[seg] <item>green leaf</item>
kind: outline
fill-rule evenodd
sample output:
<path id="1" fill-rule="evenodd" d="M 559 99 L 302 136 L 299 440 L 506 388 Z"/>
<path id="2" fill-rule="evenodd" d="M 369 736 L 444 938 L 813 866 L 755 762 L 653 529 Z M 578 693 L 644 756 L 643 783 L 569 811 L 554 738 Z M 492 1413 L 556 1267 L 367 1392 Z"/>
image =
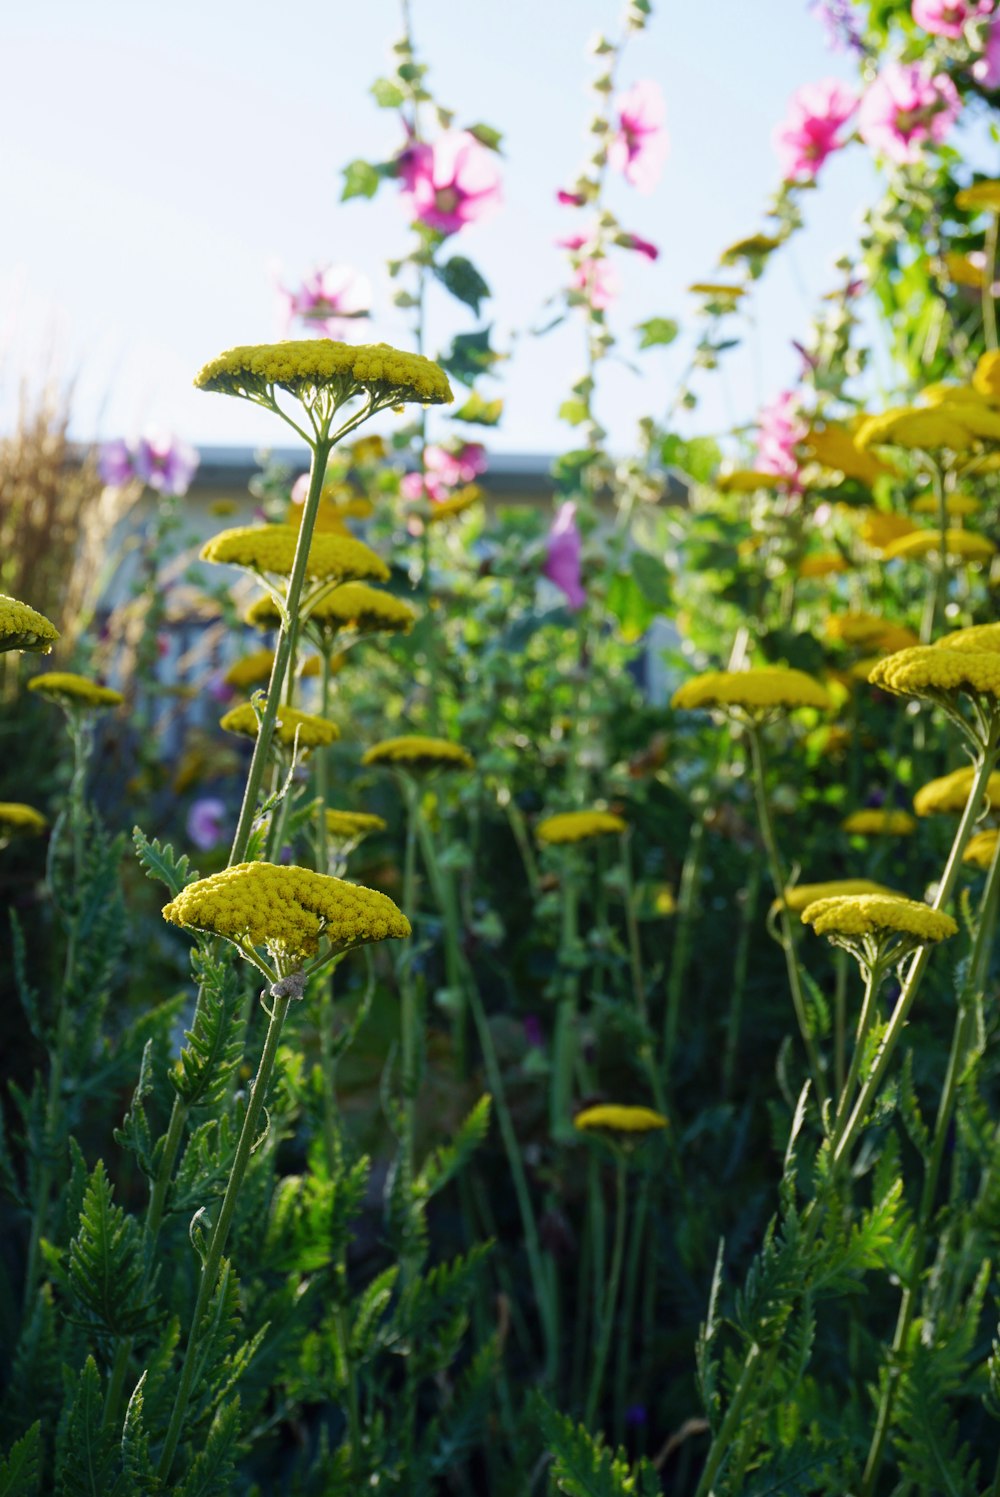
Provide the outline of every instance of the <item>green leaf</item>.
<path id="1" fill-rule="evenodd" d="M 186 1044 L 170 1073 L 171 1084 L 189 1106 L 212 1106 L 225 1095 L 232 1075 L 242 1058 L 243 1042 L 241 1011 L 243 1006 L 241 982 L 231 961 L 214 959 L 204 947 L 192 950 L 192 963 L 200 988 L 200 1000 L 192 1027 L 185 1035 Z"/>
<path id="2" fill-rule="evenodd" d="M 721 462 L 721 450 L 713 438 L 702 437 L 685 440 L 674 434 L 667 434 L 661 445 L 661 460 L 665 466 L 674 467 L 687 474 L 697 482 L 709 482 Z"/>
<path id="3" fill-rule="evenodd" d="M 363 197 L 367 199 L 374 197 L 379 187 L 381 178 L 378 169 L 371 163 L 362 159 L 356 159 L 348 164 L 343 170 L 344 184 L 341 195 L 341 201 L 347 201 L 356 197 Z"/>
<path id="4" fill-rule="evenodd" d="M 661 1497 L 662 1489 L 658 1474 L 652 1464 L 644 1459 L 631 1469 L 624 1452 L 614 1452 L 603 1444 L 603 1436 L 592 1437 L 583 1425 L 575 1425 L 571 1418 L 558 1412 L 539 1394 L 535 1392 L 530 1401 L 530 1421 L 540 1429 L 546 1447 L 551 1456 L 550 1479 L 555 1490 L 570 1497 Z"/>
<path id="5" fill-rule="evenodd" d="M 487 1094 L 480 1098 L 459 1127 L 450 1143 L 439 1147 L 429 1157 L 415 1182 L 414 1189 L 426 1199 L 438 1192 L 462 1169 L 488 1133 L 491 1113 L 492 1097 Z"/>
<path id="6" fill-rule="evenodd" d="M 381 108 L 398 108 L 404 101 L 405 95 L 398 85 L 386 78 L 378 78 L 371 86 L 370 91 L 377 105 Z"/>
<path id="7" fill-rule="evenodd" d="M 642 334 L 639 345 L 640 349 L 658 346 L 667 346 L 675 340 L 679 332 L 679 327 L 675 320 L 663 317 L 654 317 L 638 325 L 636 330 Z"/>
<path id="8" fill-rule="evenodd" d="M 451 413 L 451 418 L 462 422 L 492 427 L 499 423 L 504 409 L 504 402 L 501 397 L 491 401 L 486 401 L 475 391 L 473 391 L 459 409 Z"/>
<path id="9" fill-rule="evenodd" d="M 576 426 L 582 423 L 588 418 L 589 410 L 587 403 L 580 399 L 566 399 L 559 407 L 557 412 L 558 418 L 565 421 L 572 426 Z"/>
<path id="10" fill-rule="evenodd" d="M 627 573 L 618 573 L 612 579 L 607 592 L 606 605 L 608 610 L 619 622 L 623 638 L 633 644 L 644 634 L 658 613 L 658 609 L 651 604 L 634 576 Z"/>
<path id="11" fill-rule="evenodd" d="M 490 342 L 491 325 L 471 333 L 457 335 L 453 340 L 449 349 L 439 357 L 438 361 L 447 373 L 466 386 L 471 387 L 476 378 L 491 371 L 494 365 L 503 357 L 493 349 Z"/>
<path id="12" fill-rule="evenodd" d="M 112 1475 L 117 1464 L 115 1443 L 109 1431 L 104 1430 L 102 1381 L 93 1356 L 89 1356 L 76 1379 L 67 1417 L 60 1429 L 57 1444 L 55 1472 L 55 1497 L 107 1497 L 112 1488 Z"/>
<path id="13" fill-rule="evenodd" d="M 470 260 L 461 256 L 454 256 L 443 265 L 433 265 L 433 273 L 442 285 L 457 299 L 472 309 L 478 318 L 481 302 L 491 295 L 489 285 Z"/>
<path id="14" fill-rule="evenodd" d="M 631 555 L 631 572 L 644 597 L 658 612 L 666 612 L 671 606 L 672 598 L 670 586 L 670 575 L 664 563 L 657 557 L 647 552 L 636 550 Z"/>
<path id="15" fill-rule="evenodd" d="M 235 1456 L 239 1433 L 240 1400 L 236 1398 L 216 1413 L 202 1448 L 198 1452 L 186 1477 L 176 1491 L 176 1497 L 231 1497 L 235 1472 Z"/>
<path id="16" fill-rule="evenodd" d="M 478 123 L 467 127 L 467 133 L 471 134 L 483 145 L 492 150 L 499 152 L 503 136 L 498 130 L 485 124 Z"/>
<path id="17" fill-rule="evenodd" d="M 113 1204 L 113 1191 L 102 1161 L 98 1161 L 92 1173 L 85 1193 L 77 1232 L 69 1248 L 68 1285 L 78 1310 L 101 1330 L 115 1337 L 132 1335 L 149 1323 L 151 1305 L 143 1299 L 144 1271 L 141 1229 L 135 1219 Z"/>
<path id="18" fill-rule="evenodd" d="M 369 1359 L 379 1340 L 380 1324 L 391 1302 L 401 1267 L 395 1264 L 387 1268 L 368 1284 L 355 1303 L 353 1319 L 350 1334 L 350 1353 L 352 1361 L 358 1363 Z"/>
<path id="19" fill-rule="evenodd" d="M 0 1497 L 36 1497 L 39 1491 L 41 1476 L 41 1422 L 32 1425 L 25 1435 L 11 1447 L 6 1459 L 0 1465 Z"/>
<path id="20" fill-rule="evenodd" d="M 132 834 L 136 853 L 148 877 L 164 884 L 174 898 L 191 882 L 199 878 L 199 872 L 192 867 L 187 854 L 175 855 L 172 846 L 154 839 L 148 840 L 137 825 Z"/>
<path id="21" fill-rule="evenodd" d="M 121 1458 L 124 1475 L 129 1485 L 128 1490 L 150 1494 L 160 1490 L 157 1474 L 150 1455 L 148 1435 L 143 1425 L 143 1410 L 147 1372 L 144 1370 L 130 1398 L 125 1417 L 121 1443 Z"/>

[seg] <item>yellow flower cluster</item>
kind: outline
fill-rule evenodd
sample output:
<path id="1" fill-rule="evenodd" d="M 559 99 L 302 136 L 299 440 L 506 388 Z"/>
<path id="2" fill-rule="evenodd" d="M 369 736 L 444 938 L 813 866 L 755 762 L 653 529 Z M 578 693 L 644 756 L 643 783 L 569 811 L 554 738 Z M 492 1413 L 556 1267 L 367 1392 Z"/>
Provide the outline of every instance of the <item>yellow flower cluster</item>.
<path id="1" fill-rule="evenodd" d="M 360 633 L 389 632 L 407 632 L 412 626 L 418 614 L 409 604 L 391 594 L 361 582 L 349 582 L 336 587 L 309 607 L 309 622 L 328 626 L 332 629 L 350 629 Z M 257 628 L 266 629 L 276 627 L 280 622 L 280 615 L 273 599 L 266 595 L 253 603 L 246 614 L 246 621 Z"/>
<path id="2" fill-rule="evenodd" d="M 47 817 L 28 804 L 0 802 L 0 837 L 5 833 L 32 835 L 44 832 L 48 825 Z"/>
<path id="3" fill-rule="evenodd" d="M 920 902 L 897 895 L 861 895 L 821 898 L 802 912 L 802 922 L 811 925 L 818 934 L 850 936 L 881 935 L 898 933 L 917 937 L 921 943 L 940 941 L 957 934 L 958 926 L 953 918 Z"/>
<path id="4" fill-rule="evenodd" d="M 716 488 L 723 493 L 749 493 L 761 490 L 773 490 L 785 487 L 789 481 L 785 476 L 769 472 L 746 469 L 734 469 L 732 470 L 720 470 L 714 481 Z"/>
<path id="5" fill-rule="evenodd" d="M 850 568 L 850 564 L 840 552 L 821 552 L 804 557 L 798 567 L 798 576 L 803 579 L 817 579 L 836 574 L 847 572 Z"/>
<path id="6" fill-rule="evenodd" d="M 777 667 L 762 667 L 740 672 L 708 672 L 697 676 L 685 683 L 673 694 L 672 705 L 676 708 L 699 709 L 737 707 L 752 712 L 779 707 L 790 709 L 802 707 L 827 708 L 832 704 L 826 689 L 813 677 L 799 670 Z"/>
<path id="7" fill-rule="evenodd" d="M 872 684 L 895 694 L 918 696 L 944 692 L 962 691 L 974 694 L 1000 695 L 1000 653 L 936 645 L 914 647 L 897 652 L 876 663 L 869 678 Z"/>
<path id="8" fill-rule="evenodd" d="M 473 768 L 475 762 L 472 756 L 462 745 L 440 738 L 417 735 L 401 735 L 375 744 L 364 753 L 361 763 L 366 766 L 384 765 L 395 766 L 411 770 L 427 770 L 439 768 Z"/>
<path id="9" fill-rule="evenodd" d="M 976 653 L 1000 653 L 1000 623 L 970 626 L 947 634 L 935 642 L 935 648 Z"/>
<path id="10" fill-rule="evenodd" d="M 206 365 L 194 380 L 198 388 L 239 396 L 257 397 L 276 386 L 296 396 L 309 395 L 322 388 L 334 388 L 342 400 L 354 392 L 368 391 L 382 404 L 422 403 L 431 404 L 447 403 L 454 398 L 446 375 L 437 365 L 420 355 L 397 350 L 385 344 L 349 345 L 326 339 L 284 341 L 278 344 L 243 346 L 230 349 Z"/>
<path id="11" fill-rule="evenodd" d="M 218 935 L 239 944 L 266 948 L 275 958 L 297 966 L 318 951 L 322 936 L 336 953 L 361 944 L 410 935 L 410 923 L 391 900 L 382 893 L 303 868 L 256 862 L 239 864 L 191 884 L 162 909 L 165 919 L 175 924 Z"/>
<path id="12" fill-rule="evenodd" d="M 66 672 L 49 672 L 37 675 L 28 682 L 28 689 L 37 692 L 46 699 L 66 708 L 91 708 L 98 709 L 119 705 L 125 700 L 122 694 L 114 689 L 104 686 L 78 674 Z"/>
<path id="13" fill-rule="evenodd" d="M 274 660 L 274 650 L 262 649 L 234 661 L 225 672 L 223 680 L 229 685 L 240 690 L 269 680 Z"/>
<path id="14" fill-rule="evenodd" d="M 955 198 L 956 206 L 963 210 L 985 209 L 996 213 L 1000 211 L 1000 182 L 993 180 L 983 180 L 959 191 Z"/>
<path id="15" fill-rule="evenodd" d="M 887 887 L 866 879 L 846 879 L 796 885 L 785 890 L 783 903 L 786 909 L 793 913 L 800 913 L 810 905 L 821 899 L 837 896 L 865 894 L 881 894 L 890 895 L 895 893 Z M 771 910 L 779 909 L 782 901 L 774 899 Z"/>
<path id="16" fill-rule="evenodd" d="M 849 645 L 855 645 L 862 648 L 895 651 L 915 645 L 919 642 L 912 630 L 889 621 L 880 616 L 859 611 L 828 615 L 824 631 L 829 639 Z"/>
<path id="17" fill-rule="evenodd" d="M 385 830 L 386 823 L 383 818 L 375 814 L 332 809 L 327 809 L 325 813 L 326 829 L 329 837 L 334 841 L 345 844 L 358 842 L 366 836 Z"/>
<path id="18" fill-rule="evenodd" d="M 863 543 L 879 553 L 884 552 L 885 548 L 902 537 L 913 533 L 917 527 L 907 518 L 890 511 L 871 508 L 859 515 L 858 537 Z"/>
<path id="19" fill-rule="evenodd" d="M 985 284 L 985 270 L 968 256 L 955 251 L 946 251 L 943 257 L 945 268 L 948 276 L 955 285 L 979 289 Z"/>
<path id="20" fill-rule="evenodd" d="M 582 1110 L 573 1118 L 574 1127 L 580 1131 L 599 1129 L 627 1133 L 643 1133 L 662 1129 L 668 1125 L 668 1119 L 659 1112 L 643 1106 L 619 1104 L 598 1104 Z"/>
<path id="21" fill-rule="evenodd" d="M 6 595 L 0 595 L 0 651 L 18 651 L 38 653 L 49 653 L 53 644 L 61 637 L 54 625 L 43 615 L 27 605 Z"/>
<path id="22" fill-rule="evenodd" d="M 947 515 L 952 518 L 966 518 L 979 512 L 982 507 L 981 502 L 974 496 L 962 493 L 951 493 L 945 497 L 945 507 Z M 922 514 L 935 515 L 939 512 L 939 504 L 936 494 L 927 494 L 916 499 L 912 505 L 913 512 Z"/>
<path id="23" fill-rule="evenodd" d="M 886 560 L 905 559 L 915 559 L 933 553 L 939 553 L 941 548 L 941 532 L 935 529 L 920 529 L 899 537 L 885 545 L 882 553 Z M 963 529 L 949 528 L 944 533 L 945 550 L 948 556 L 969 561 L 986 561 L 996 554 L 997 546 L 988 538 Z"/>
<path id="24" fill-rule="evenodd" d="M 297 733 L 299 749 L 313 748 L 327 745 L 338 739 L 340 735 L 337 725 L 331 721 L 282 704 L 279 708 L 274 727 L 274 735 L 282 745 L 293 746 Z M 220 720 L 220 725 L 225 731 L 253 739 L 258 736 L 259 724 L 257 715 L 251 703 L 243 703 L 228 711 Z"/>
<path id="25" fill-rule="evenodd" d="M 466 511 L 482 497 L 482 491 L 477 485 L 471 484 L 458 490 L 445 499 L 432 502 L 425 517 L 429 524 L 441 523 Z"/>
<path id="26" fill-rule="evenodd" d="M 288 525 L 258 525 L 224 530 L 204 544 L 200 554 L 204 561 L 244 567 L 257 572 L 280 576 L 291 575 L 300 530 Z M 389 569 L 373 550 L 355 538 L 327 532 L 313 534 L 304 576 L 313 580 L 388 579 Z"/>
<path id="27" fill-rule="evenodd" d="M 965 809 L 973 783 L 975 772 L 970 764 L 921 786 L 914 796 L 913 805 L 918 816 L 924 817 L 936 814 L 961 813 Z M 1000 806 L 1000 772 L 994 772 L 989 776 L 985 803 L 985 807 Z"/>
<path id="28" fill-rule="evenodd" d="M 994 828 L 976 833 L 970 838 L 963 855 L 963 861 L 971 863 L 985 870 L 989 868 L 993 860 L 1000 831 Z"/>
<path id="29" fill-rule="evenodd" d="M 802 444 L 805 455 L 825 467 L 837 471 L 870 487 L 881 475 L 891 475 L 896 472 L 891 466 L 858 447 L 852 430 L 840 423 L 829 422 L 822 427 L 811 427 Z"/>
<path id="30" fill-rule="evenodd" d="M 931 408 L 897 407 L 876 416 L 869 417 L 860 427 L 856 438 L 857 444 L 863 451 L 874 445 L 888 445 L 928 450 L 943 448 L 956 452 L 963 452 L 975 443 L 975 435 L 955 418 L 953 406 L 945 410 Z"/>
<path id="31" fill-rule="evenodd" d="M 536 828 L 536 835 L 539 841 L 551 845 L 574 843 L 603 836 L 621 834 L 627 830 L 628 822 L 613 813 L 600 810 L 582 810 L 553 815 L 540 821 Z"/>
<path id="32" fill-rule="evenodd" d="M 858 810 L 848 815 L 841 823 L 843 830 L 851 835 L 869 836 L 874 835 L 910 835 L 915 831 L 917 823 L 912 815 L 902 810 L 874 808 Z"/>

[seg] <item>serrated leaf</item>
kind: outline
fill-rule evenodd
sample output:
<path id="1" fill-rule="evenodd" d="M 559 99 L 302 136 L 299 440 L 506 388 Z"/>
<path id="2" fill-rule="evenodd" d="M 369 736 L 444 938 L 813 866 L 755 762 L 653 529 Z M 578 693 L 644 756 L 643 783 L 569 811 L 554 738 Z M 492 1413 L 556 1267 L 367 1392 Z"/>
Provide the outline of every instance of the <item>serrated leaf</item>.
<path id="1" fill-rule="evenodd" d="M 550 1478 L 555 1489 L 569 1497 L 661 1497 L 662 1488 L 657 1472 L 649 1461 L 641 1460 L 631 1469 L 624 1452 L 615 1452 L 604 1445 L 602 1436 L 592 1437 L 584 1426 L 574 1424 L 571 1418 L 558 1412 L 539 1394 L 535 1392 L 530 1401 L 531 1421 L 539 1428 L 552 1459 Z"/>
<path id="2" fill-rule="evenodd" d="M 145 1279 L 141 1229 L 136 1221 L 113 1203 L 113 1192 L 102 1161 L 98 1161 L 92 1173 L 85 1193 L 77 1232 L 70 1244 L 67 1281 L 76 1306 L 86 1320 L 109 1335 L 118 1337 L 132 1335 L 149 1323 L 151 1305 L 142 1297 Z"/>
<path id="3" fill-rule="evenodd" d="M 41 1462 L 41 1424 L 38 1420 L 11 1448 L 5 1460 L 0 1463 L 0 1497 L 36 1497 L 39 1491 L 42 1471 Z"/>
<path id="4" fill-rule="evenodd" d="M 176 855 L 170 843 L 162 843 L 157 839 L 148 840 L 137 825 L 132 833 L 136 854 L 148 877 L 164 884 L 174 898 L 191 882 L 199 878 L 199 873 L 191 864 L 187 854 Z"/>
<path id="5" fill-rule="evenodd" d="M 414 1185 L 415 1190 L 423 1199 L 428 1199 L 447 1185 L 465 1165 L 486 1136 L 490 1124 L 492 1097 L 486 1093 L 478 1101 L 459 1127 L 450 1143 L 438 1147 L 427 1160 Z"/>
<path id="6" fill-rule="evenodd" d="M 454 256 L 442 265 L 435 264 L 432 268 L 434 275 L 450 294 L 473 310 L 474 314 L 478 317 L 482 301 L 489 298 L 491 294 L 488 283 L 468 258 L 460 256 Z"/>
<path id="7" fill-rule="evenodd" d="M 230 1497 L 235 1470 L 235 1457 L 239 1433 L 240 1401 L 236 1397 L 216 1413 L 203 1445 L 197 1454 L 186 1477 L 176 1489 L 176 1497 Z"/>
<path id="8" fill-rule="evenodd" d="M 93 1356 L 89 1356 L 76 1379 L 66 1417 L 60 1428 L 56 1449 L 55 1497 L 107 1497 L 112 1487 L 112 1476 L 117 1465 L 116 1443 L 103 1423 L 103 1396 L 102 1381 Z"/>

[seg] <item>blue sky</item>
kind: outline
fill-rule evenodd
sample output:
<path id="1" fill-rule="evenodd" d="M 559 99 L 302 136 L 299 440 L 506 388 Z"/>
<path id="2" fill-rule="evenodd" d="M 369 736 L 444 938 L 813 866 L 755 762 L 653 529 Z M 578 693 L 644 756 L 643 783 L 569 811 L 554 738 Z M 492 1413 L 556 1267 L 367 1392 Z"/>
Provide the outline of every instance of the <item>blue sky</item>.
<path id="1" fill-rule="evenodd" d="M 386 157 L 396 148 L 395 116 L 378 110 L 367 92 L 400 28 L 395 0 L 288 0 L 280 7 L 253 0 L 178 0 L 166 7 L 131 0 L 39 0 L 0 21 L 5 86 L 0 91 L 0 189 L 7 225 L 0 239 L 0 427 L 10 428 L 22 375 L 37 379 L 44 366 L 75 377 L 74 433 L 81 438 L 127 435 L 155 425 L 197 443 L 284 443 L 286 430 L 244 403 L 194 391 L 190 380 L 204 361 L 227 346 L 281 336 L 272 281 L 275 265 L 292 281 L 316 264 L 348 260 L 364 268 L 377 288 L 372 337 L 411 344 L 402 315 L 392 307 L 384 262 L 407 244 L 405 219 L 391 183 L 374 202 L 339 203 L 340 166 L 355 156 Z M 618 0 L 506 0 L 504 6 L 413 0 L 417 41 L 439 99 L 456 110 L 456 124 L 487 121 L 505 132 L 504 211 L 452 241 L 478 264 L 493 288 L 497 342 L 512 351 L 501 380 L 508 410 L 493 445 L 516 451 L 555 451 L 569 439 L 554 414 L 581 362 L 581 328 L 567 325 L 540 341 L 528 334 L 565 272 L 552 238 L 572 231 L 574 214 L 555 205 L 554 189 L 573 176 L 583 153 L 589 35 L 618 27 Z M 798 83 L 830 75 L 852 77 L 851 59 L 825 51 L 823 28 L 802 0 L 728 0 L 682 5 L 661 0 L 649 30 L 629 43 L 621 82 L 656 77 L 666 96 L 672 148 L 660 187 L 648 198 L 619 183 L 612 203 L 629 227 L 661 244 L 659 263 L 622 255 L 625 289 L 611 319 L 624 333 L 651 314 L 694 322 L 687 282 L 712 274 L 720 247 L 755 228 L 777 176 L 769 135 Z M 683 419 L 683 433 L 715 431 L 746 418 L 793 377 L 798 363 L 789 341 L 803 333 L 818 295 L 831 287 L 834 255 L 851 246 L 859 211 L 876 189 L 867 153 L 856 146 L 826 166 L 819 191 L 808 196 L 808 229 L 771 268 L 755 296 L 753 345 L 702 380 L 703 406 Z M 615 448 L 628 446 L 637 416 L 665 408 L 687 358 L 684 339 L 669 350 L 644 354 L 639 377 L 622 367 L 611 370 L 599 402 Z M 441 293 L 432 301 L 431 347 L 475 323 Z"/>

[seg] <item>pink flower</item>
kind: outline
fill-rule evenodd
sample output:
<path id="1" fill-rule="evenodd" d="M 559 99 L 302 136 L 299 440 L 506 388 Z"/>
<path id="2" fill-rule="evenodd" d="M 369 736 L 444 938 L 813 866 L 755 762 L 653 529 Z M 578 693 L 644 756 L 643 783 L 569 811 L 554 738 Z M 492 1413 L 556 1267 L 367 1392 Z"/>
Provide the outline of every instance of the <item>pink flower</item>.
<path id="1" fill-rule="evenodd" d="M 168 495 L 181 496 L 186 493 L 199 464 L 198 454 L 193 448 L 173 437 L 161 435 L 141 437 L 134 450 L 133 462 L 136 475 L 155 490 Z"/>
<path id="2" fill-rule="evenodd" d="M 583 206 L 586 200 L 583 194 L 579 193 L 574 193 L 564 189 L 558 189 L 556 195 L 557 200 L 561 205 L 579 207 Z"/>
<path id="3" fill-rule="evenodd" d="M 291 291 L 279 286 L 279 294 L 284 304 L 287 333 L 297 319 L 318 336 L 344 340 L 349 337 L 355 323 L 370 316 L 371 286 L 368 278 L 347 264 L 335 264 L 311 272 L 297 289 Z"/>
<path id="4" fill-rule="evenodd" d="M 419 471 L 405 473 L 400 482 L 400 494 L 406 501 L 415 501 L 425 498 L 430 498 L 431 494 L 425 484 L 424 474 Z"/>
<path id="5" fill-rule="evenodd" d="M 644 193 L 651 192 L 659 178 L 668 149 L 668 138 L 665 128 L 665 103 L 659 85 L 650 79 L 636 83 L 617 99 L 618 129 L 609 141 L 607 159 L 611 167 L 622 172 L 628 182 Z"/>
<path id="6" fill-rule="evenodd" d="M 426 448 L 424 454 L 424 466 L 429 478 L 433 478 L 447 488 L 454 488 L 471 483 L 486 470 L 487 463 L 485 447 L 481 444 L 466 442 L 453 449 L 432 445 Z"/>
<path id="7" fill-rule="evenodd" d="M 571 281 L 571 288 L 581 293 L 593 310 L 603 310 L 610 306 L 619 293 L 621 285 L 620 278 L 616 268 L 605 258 L 586 258 L 575 268 Z"/>
<path id="8" fill-rule="evenodd" d="M 966 21 L 972 18 L 990 14 L 993 9 L 994 0 L 912 0 L 912 17 L 916 25 L 931 34 L 954 39 L 961 39 Z"/>
<path id="9" fill-rule="evenodd" d="M 651 242 L 633 233 L 626 233 L 616 241 L 621 247 L 637 253 L 654 263 L 659 257 L 659 248 Z"/>
<path id="10" fill-rule="evenodd" d="M 813 179 L 829 155 L 844 144 L 840 131 L 857 107 L 858 100 L 852 91 L 838 80 L 829 78 L 813 84 L 804 85 L 792 95 L 788 117 L 775 129 L 773 143 L 780 160 L 784 180 Z"/>
<path id="11" fill-rule="evenodd" d="M 468 132 L 445 131 L 432 145 L 414 141 L 402 151 L 398 158 L 399 176 L 412 218 L 445 235 L 449 235 L 483 218 L 496 209 L 502 200 L 501 176 L 497 157 Z"/>
<path id="12" fill-rule="evenodd" d="M 124 440 L 116 439 L 102 445 L 98 459 L 98 472 L 104 483 L 113 487 L 122 487 L 136 476 L 130 447 Z"/>
<path id="13" fill-rule="evenodd" d="M 941 143 L 960 111 L 961 103 L 954 83 L 944 74 L 933 75 L 926 64 L 889 63 L 881 72 L 862 97 L 859 114 L 859 132 L 870 149 L 896 164 L 912 164 L 920 159 L 925 143 Z"/>
<path id="14" fill-rule="evenodd" d="M 556 247 L 564 249 L 572 253 L 579 252 L 588 241 L 588 235 L 581 233 L 572 235 L 554 240 Z"/>
<path id="15" fill-rule="evenodd" d="M 799 466 L 795 448 L 806 436 L 806 426 L 794 411 L 795 393 L 786 390 L 761 409 L 758 420 L 757 468 L 761 471 L 783 476 L 794 482 L 797 478 Z"/>
<path id="16" fill-rule="evenodd" d="M 990 27 L 983 54 L 973 65 L 971 69 L 972 78 L 985 90 L 995 90 L 1000 84 L 1000 21 L 994 21 Z"/>
<path id="17" fill-rule="evenodd" d="M 225 803 L 220 799 L 209 797 L 194 801 L 187 816 L 186 827 L 188 836 L 197 848 L 204 851 L 214 848 L 225 836 L 227 819 Z"/>
<path id="18" fill-rule="evenodd" d="M 571 500 L 562 504 L 548 533 L 546 543 L 546 558 L 542 573 L 565 594 L 568 606 L 574 611 L 584 606 L 587 597 L 581 582 L 581 561 L 582 539 L 576 521 L 576 505 Z"/>

